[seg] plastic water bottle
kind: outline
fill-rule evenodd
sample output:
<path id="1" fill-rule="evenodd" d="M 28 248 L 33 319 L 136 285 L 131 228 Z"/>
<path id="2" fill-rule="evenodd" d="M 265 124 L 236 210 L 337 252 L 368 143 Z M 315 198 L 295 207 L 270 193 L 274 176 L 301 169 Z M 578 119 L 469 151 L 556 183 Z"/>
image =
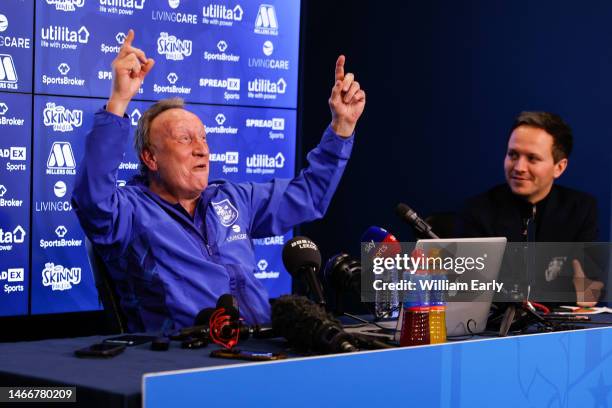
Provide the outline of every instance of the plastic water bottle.
<path id="1" fill-rule="evenodd" d="M 431 344 L 443 343 L 447 341 L 446 320 L 446 312 L 447 306 L 445 290 L 442 289 L 446 287 L 447 278 L 443 270 L 432 270 L 429 275 L 433 285 L 430 295 L 430 312 L 429 317 L 430 339 Z M 429 253 L 429 258 L 441 258 L 439 248 L 432 248 Z"/>
<path id="2" fill-rule="evenodd" d="M 410 276 L 410 282 L 414 282 L 415 289 L 409 292 L 403 309 L 403 318 L 400 341 L 400 346 L 409 346 L 430 344 L 430 305 L 431 307 L 430 293 L 423 286 L 429 278 L 425 270 L 419 270 Z M 422 250 L 414 250 L 412 256 L 423 256 Z"/>

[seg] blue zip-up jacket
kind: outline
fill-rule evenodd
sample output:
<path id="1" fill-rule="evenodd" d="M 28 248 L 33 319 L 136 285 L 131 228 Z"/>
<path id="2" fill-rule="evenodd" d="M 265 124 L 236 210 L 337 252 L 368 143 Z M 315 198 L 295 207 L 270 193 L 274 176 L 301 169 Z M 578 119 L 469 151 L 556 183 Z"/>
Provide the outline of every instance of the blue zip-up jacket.
<path id="1" fill-rule="evenodd" d="M 237 298 L 242 314 L 248 324 L 269 322 L 270 314 L 267 291 L 254 275 L 256 264 L 252 239 L 283 234 L 298 224 L 323 217 L 338 184 L 351 152 L 353 140 L 340 138 L 328 127 L 319 145 L 307 155 L 309 166 L 293 179 L 277 179 L 264 183 L 211 182 L 202 193 L 193 218 L 179 205 L 168 203 L 150 190 L 138 177 L 120 189 L 116 185 L 117 171 L 124 156 L 130 128 L 130 120 L 101 110 L 95 114 L 94 125 L 86 140 L 85 154 L 78 171 L 72 202 L 82 227 L 105 262 L 114 281 L 131 331 L 165 331 L 192 325 L 196 314 L 205 307 L 213 307 L 221 294 L 230 293 Z"/>

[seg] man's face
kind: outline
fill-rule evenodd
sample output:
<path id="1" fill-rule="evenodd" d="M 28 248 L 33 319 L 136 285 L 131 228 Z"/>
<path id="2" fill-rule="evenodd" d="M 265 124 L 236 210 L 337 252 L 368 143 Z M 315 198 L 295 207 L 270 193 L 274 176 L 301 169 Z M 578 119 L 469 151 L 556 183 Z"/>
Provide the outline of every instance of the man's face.
<path id="1" fill-rule="evenodd" d="M 512 133 L 508 142 L 508 146 L 504 164 L 506 179 L 513 193 L 522 197 L 534 204 L 547 196 L 555 179 L 561 175 L 567 166 L 567 159 L 565 158 L 554 164 L 553 153 L 553 137 L 542 129 L 523 125 L 516 128 Z"/>
<path id="2" fill-rule="evenodd" d="M 209 151 L 206 139 L 205 127 L 196 115 L 186 110 L 177 108 L 164 111 L 153 120 L 150 130 L 150 153 L 142 153 L 145 157 L 149 156 L 149 161 L 145 161 L 151 171 L 155 173 L 157 181 L 165 191 L 178 198 L 195 198 L 207 187 L 209 172 Z"/>

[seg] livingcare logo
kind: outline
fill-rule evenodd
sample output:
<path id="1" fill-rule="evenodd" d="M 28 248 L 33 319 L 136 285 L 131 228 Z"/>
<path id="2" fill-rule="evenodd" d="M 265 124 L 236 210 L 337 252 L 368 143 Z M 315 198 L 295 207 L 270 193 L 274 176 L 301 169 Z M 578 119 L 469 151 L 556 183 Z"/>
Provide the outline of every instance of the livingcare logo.
<path id="1" fill-rule="evenodd" d="M 232 8 L 225 5 L 212 3 L 203 7 L 202 16 L 203 14 L 202 23 L 205 24 L 233 27 L 234 22 L 241 22 L 244 14 L 242 7 L 238 4 Z"/>

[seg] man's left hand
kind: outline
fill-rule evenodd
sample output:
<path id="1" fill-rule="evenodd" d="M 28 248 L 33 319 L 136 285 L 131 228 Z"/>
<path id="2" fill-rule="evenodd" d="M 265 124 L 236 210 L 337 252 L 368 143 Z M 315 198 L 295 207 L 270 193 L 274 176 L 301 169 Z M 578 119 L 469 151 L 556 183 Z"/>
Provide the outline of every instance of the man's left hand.
<path id="1" fill-rule="evenodd" d="M 329 104 L 332 115 L 332 121 L 331 126 L 335 133 L 342 137 L 350 137 L 353 133 L 357 122 L 364 110 L 366 98 L 365 92 L 361 89 L 359 84 L 355 79 L 353 73 L 344 73 L 345 55 L 340 55 L 337 60 L 335 71 L 335 83 L 329 100 Z"/>

